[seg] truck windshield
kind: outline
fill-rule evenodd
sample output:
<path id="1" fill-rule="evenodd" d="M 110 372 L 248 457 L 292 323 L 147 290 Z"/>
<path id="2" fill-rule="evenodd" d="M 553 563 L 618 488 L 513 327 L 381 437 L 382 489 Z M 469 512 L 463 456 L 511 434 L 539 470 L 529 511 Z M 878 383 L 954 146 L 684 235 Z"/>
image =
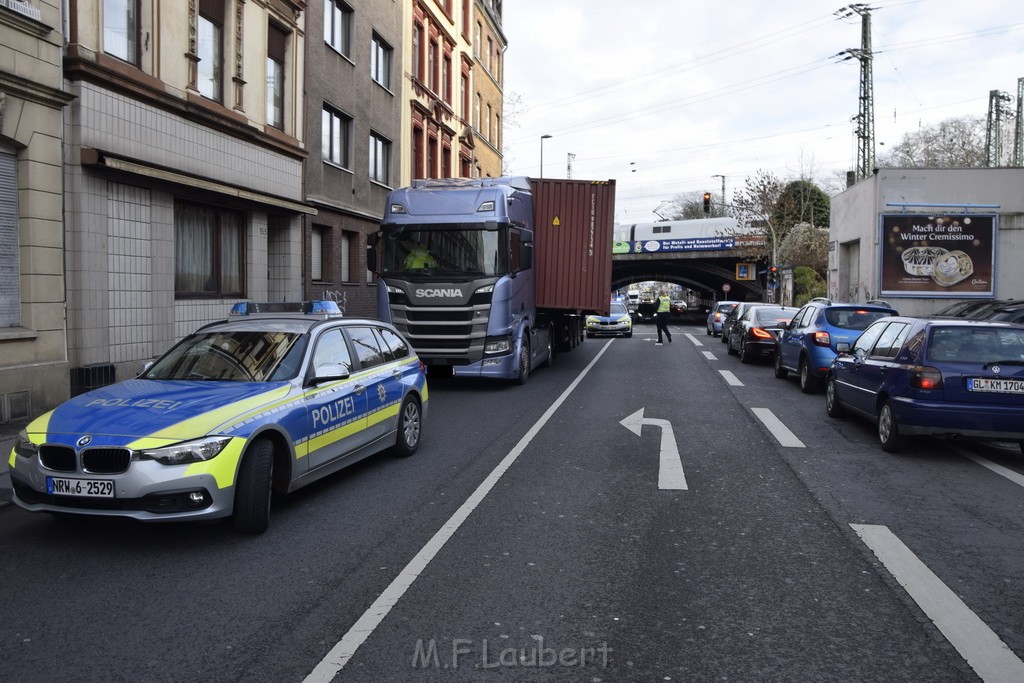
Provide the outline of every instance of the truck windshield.
<path id="1" fill-rule="evenodd" d="M 508 232 L 506 228 L 485 231 L 479 224 L 446 224 L 442 225 L 414 225 L 398 227 L 384 227 L 382 238 L 378 245 L 381 255 L 381 273 L 389 275 L 445 278 L 498 276 L 509 273 Z"/>

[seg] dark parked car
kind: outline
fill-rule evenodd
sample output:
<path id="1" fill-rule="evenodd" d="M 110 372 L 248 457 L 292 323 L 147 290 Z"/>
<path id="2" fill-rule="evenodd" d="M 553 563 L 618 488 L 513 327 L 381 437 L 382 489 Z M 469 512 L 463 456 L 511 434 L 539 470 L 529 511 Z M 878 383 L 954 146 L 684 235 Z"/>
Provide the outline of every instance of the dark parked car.
<path id="1" fill-rule="evenodd" d="M 926 317 L 974 317 L 974 313 L 982 313 L 991 308 L 1007 303 L 1007 300 L 1000 300 L 989 298 L 983 299 L 975 299 L 964 301 L 955 302 L 937 311 L 932 315 Z"/>
<path id="2" fill-rule="evenodd" d="M 1024 325 L 985 321 L 893 317 L 882 318 L 868 327 L 852 345 L 843 342 L 826 378 L 826 410 L 831 417 L 842 417 L 848 410 L 876 422 L 882 449 L 892 452 L 904 447 L 909 436 L 925 436 L 1018 442 L 1024 452 Z"/>
<path id="3" fill-rule="evenodd" d="M 741 362 L 748 363 L 759 358 L 771 358 L 774 354 L 779 331 L 792 320 L 798 309 L 794 307 L 766 305 L 748 308 L 747 312 L 731 326 L 728 339 L 728 354 L 739 355 Z"/>
<path id="4" fill-rule="evenodd" d="M 757 302 L 749 301 L 738 303 L 722 321 L 721 339 L 722 343 L 728 343 L 729 335 L 731 326 L 738 320 L 751 308 L 759 306 L 770 305 L 764 302 Z"/>
<path id="5" fill-rule="evenodd" d="M 835 303 L 825 298 L 816 298 L 803 306 L 788 327 L 781 332 L 775 357 L 775 377 L 785 379 L 791 371 L 799 373 L 800 388 L 805 393 L 816 393 L 836 354 L 836 344 L 844 342 L 851 343 L 873 322 L 883 317 L 897 315 L 897 311 L 884 302 L 854 303 Z"/>
<path id="6" fill-rule="evenodd" d="M 1024 321 L 1024 301 L 1008 301 L 991 308 L 986 309 L 977 316 L 972 315 L 968 318 L 978 318 L 986 320 L 1010 322 L 1019 323 Z"/>

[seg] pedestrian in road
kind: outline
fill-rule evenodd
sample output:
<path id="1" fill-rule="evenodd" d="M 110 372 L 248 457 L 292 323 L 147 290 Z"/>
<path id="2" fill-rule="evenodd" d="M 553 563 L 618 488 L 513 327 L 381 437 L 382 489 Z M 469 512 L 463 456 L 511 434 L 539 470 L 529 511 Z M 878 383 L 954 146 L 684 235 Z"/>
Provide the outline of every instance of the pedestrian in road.
<path id="1" fill-rule="evenodd" d="M 668 342 L 672 343 L 672 337 L 668 327 L 668 319 L 670 314 L 671 304 L 671 300 L 666 294 L 664 290 L 659 290 L 658 303 L 656 314 L 656 326 L 658 335 L 658 339 L 655 345 L 662 345 L 663 333 L 667 338 Z"/>

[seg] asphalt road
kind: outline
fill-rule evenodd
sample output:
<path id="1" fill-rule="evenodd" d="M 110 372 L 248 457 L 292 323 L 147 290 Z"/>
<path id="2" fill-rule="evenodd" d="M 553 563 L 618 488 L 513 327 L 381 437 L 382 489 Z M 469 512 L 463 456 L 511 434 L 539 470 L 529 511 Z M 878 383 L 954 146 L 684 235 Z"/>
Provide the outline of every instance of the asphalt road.
<path id="1" fill-rule="evenodd" d="M 1024 472 L 1017 449 L 925 442 L 902 456 L 885 455 L 874 442 L 870 424 L 826 417 L 821 395 L 802 395 L 794 380 L 775 380 L 768 364 L 743 365 L 699 327 L 675 327 L 673 343 L 654 347 L 653 326 L 639 326 L 632 339 L 591 340 L 535 373 L 526 386 L 434 379 L 424 445 L 412 459 L 378 456 L 276 503 L 270 532 L 255 538 L 235 535 L 227 524 L 157 525 L 52 518 L 12 508 L 0 510 L 4 618 L 0 622 L 0 677 L 9 680 L 349 680 L 353 681 L 432 680 L 966 680 L 1015 673 L 1024 652 L 1024 551 L 1020 485 L 984 462 Z M 963 623 L 962 612 L 922 605 L 913 593 L 918 574 L 884 564 L 862 537 L 898 539 L 994 637 L 966 646 L 932 622 Z M 671 465 L 675 445 L 687 488 L 659 489 L 659 469 Z M 670 428 L 645 423 L 639 436 L 621 423 L 642 409 L 644 421 L 666 420 Z"/>

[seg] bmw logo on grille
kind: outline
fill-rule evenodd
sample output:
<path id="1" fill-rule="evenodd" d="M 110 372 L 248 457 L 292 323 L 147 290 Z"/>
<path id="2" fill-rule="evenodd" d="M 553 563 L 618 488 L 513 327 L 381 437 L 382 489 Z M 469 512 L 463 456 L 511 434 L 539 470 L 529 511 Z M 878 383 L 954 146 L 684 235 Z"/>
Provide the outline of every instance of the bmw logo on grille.
<path id="1" fill-rule="evenodd" d="M 83 447 L 87 445 L 92 442 L 92 437 L 88 435 L 80 438 L 77 442 L 77 447 Z"/>

